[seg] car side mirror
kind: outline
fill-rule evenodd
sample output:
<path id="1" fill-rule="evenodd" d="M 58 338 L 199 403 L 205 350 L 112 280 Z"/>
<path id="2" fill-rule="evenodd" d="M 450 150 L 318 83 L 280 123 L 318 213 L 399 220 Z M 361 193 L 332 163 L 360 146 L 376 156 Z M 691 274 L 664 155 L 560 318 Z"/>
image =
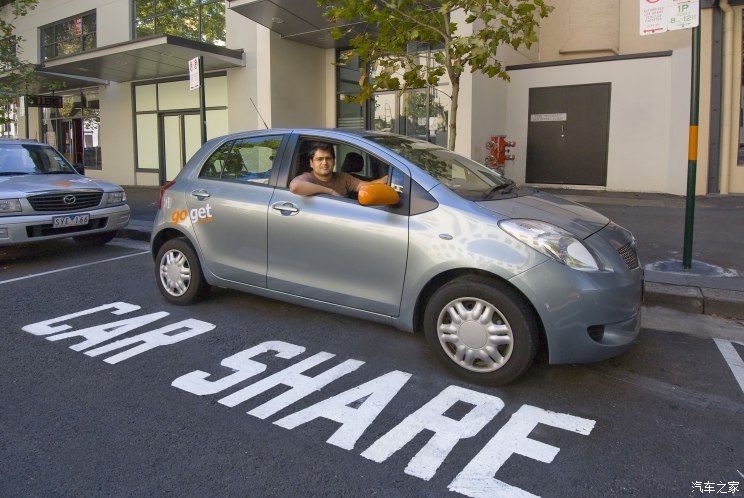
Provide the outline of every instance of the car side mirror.
<path id="1" fill-rule="evenodd" d="M 395 205 L 400 202 L 398 192 L 388 185 L 380 183 L 371 183 L 360 187 L 358 194 L 358 203 L 365 206 L 384 206 Z"/>
<path id="2" fill-rule="evenodd" d="M 73 163 L 73 167 L 79 174 L 83 175 L 85 174 L 84 169 L 84 165 L 81 163 L 75 163 L 74 165 Z"/>

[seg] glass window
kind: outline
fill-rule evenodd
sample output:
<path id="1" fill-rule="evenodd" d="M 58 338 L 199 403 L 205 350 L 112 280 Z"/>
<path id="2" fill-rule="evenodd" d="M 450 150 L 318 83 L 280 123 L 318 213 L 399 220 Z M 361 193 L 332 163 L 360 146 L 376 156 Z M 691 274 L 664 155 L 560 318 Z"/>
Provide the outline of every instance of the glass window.
<path id="1" fill-rule="evenodd" d="M 189 80 L 176 81 L 163 83 L 158 83 L 158 110 L 170 110 L 192 108 L 199 109 L 199 92 L 189 90 Z"/>
<path id="2" fill-rule="evenodd" d="M 85 167 L 98 168 L 102 168 L 100 138 L 100 110 L 98 89 L 83 91 L 83 98 L 85 105 L 83 109 L 83 163 Z"/>
<path id="3" fill-rule="evenodd" d="M 54 149 L 48 146 L 36 145 L 32 145 L 0 144 L 0 176 L 27 175 L 31 175 L 57 173 L 74 173 L 73 169 L 65 159 Z"/>
<path id="4" fill-rule="evenodd" d="M 222 145 L 204 164 L 199 174 L 199 178 L 209 178 L 218 179 L 222 177 L 225 167 L 226 159 L 234 142 L 230 141 Z"/>
<path id="5" fill-rule="evenodd" d="M 157 110 L 157 86 L 153 84 L 154 85 L 140 85 L 135 87 L 135 104 L 137 112 L 152 111 Z"/>
<path id="6" fill-rule="evenodd" d="M 225 21 L 225 2 L 221 0 L 134 0 L 134 27 L 135 37 L 139 38 L 156 34 L 168 34 L 224 47 L 226 38 Z"/>
<path id="7" fill-rule="evenodd" d="M 200 178 L 216 178 L 246 182 L 267 184 L 269 180 L 276 155 L 282 140 L 282 136 L 270 136 L 268 137 L 255 137 L 243 139 L 225 144 L 219 148 L 205 164 L 200 173 Z"/>
<path id="8" fill-rule="evenodd" d="M 359 57 L 355 56 L 349 60 L 345 61 L 348 51 L 339 51 L 337 55 L 337 87 L 337 128 L 362 129 L 366 129 L 367 106 L 354 102 L 349 102 L 349 98 L 358 94 L 360 90 L 359 80 L 361 76 L 359 62 Z"/>
<path id="9" fill-rule="evenodd" d="M 83 14 L 40 28 L 40 38 L 41 59 L 44 61 L 63 56 L 70 55 L 96 48 L 96 12 Z"/>
<path id="10" fill-rule="evenodd" d="M 158 116 L 155 114 L 144 114 L 136 116 L 137 142 L 137 167 L 141 169 L 144 168 L 158 168 L 159 162 L 158 135 Z"/>
<path id="11" fill-rule="evenodd" d="M 405 137 L 391 136 L 371 136 L 367 138 L 392 150 L 421 168 L 438 181 L 463 197 L 474 200 L 488 199 L 490 195 L 513 183 L 492 170 L 472 160 L 459 155 L 445 148 L 423 141 Z"/>
<path id="12" fill-rule="evenodd" d="M 206 110 L 207 132 L 207 140 L 229 134 L 228 121 L 228 109 L 220 109 L 216 110 Z"/>

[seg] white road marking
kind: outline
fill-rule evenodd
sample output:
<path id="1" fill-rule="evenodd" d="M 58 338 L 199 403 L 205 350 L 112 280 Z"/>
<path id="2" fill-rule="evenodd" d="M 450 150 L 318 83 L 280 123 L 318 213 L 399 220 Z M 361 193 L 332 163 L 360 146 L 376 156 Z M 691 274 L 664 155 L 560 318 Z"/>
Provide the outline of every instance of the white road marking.
<path id="1" fill-rule="evenodd" d="M 508 484 L 494 477 L 497 472 L 513 453 L 545 463 L 552 463 L 559 451 L 557 447 L 529 438 L 529 434 L 539 423 L 589 436 L 595 425 L 595 421 L 566 414 L 553 412 L 529 405 L 523 405 L 497 433 L 451 482 L 447 489 L 475 498 L 534 498 L 534 494 Z"/>
<path id="2" fill-rule="evenodd" d="M 171 385 L 175 387 L 197 395 L 205 395 L 218 393 L 236 384 L 265 371 L 266 366 L 251 359 L 256 356 L 271 351 L 278 353 L 274 356 L 285 359 L 290 359 L 304 352 L 306 348 L 279 341 L 269 341 L 242 351 L 224 359 L 221 363 L 222 366 L 232 369 L 233 373 L 219 379 L 211 381 L 206 379 L 212 374 L 199 370 L 193 371 L 174 380 Z"/>
<path id="3" fill-rule="evenodd" d="M 735 348 L 733 344 L 735 343 L 744 346 L 744 341 L 730 341 L 719 339 L 714 339 L 714 340 L 743 392 L 744 392 L 744 361 Z"/>
<path id="4" fill-rule="evenodd" d="M 505 406 L 500 398 L 457 386 L 449 386 L 434 398 L 380 438 L 360 455 L 378 463 L 384 461 L 425 430 L 435 433 L 409 462 L 404 473 L 429 481 L 457 443 L 462 439 L 473 437 Z M 457 421 L 445 415 L 446 411 L 459 402 L 472 405 L 470 411 Z"/>
<path id="5" fill-rule="evenodd" d="M 320 417 L 340 423 L 341 427 L 329 438 L 327 442 L 347 450 L 353 449 L 356 442 L 408 380 L 412 374 L 399 371 L 393 371 L 295 413 L 289 415 L 273 423 L 287 429 L 293 429 L 303 424 Z M 360 405 L 356 407 L 349 406 L 361 401 Z"/>
<path id="6" fill-rule="evenodd" d="M 16 278 L 0 281 L 0 285 L 14 282 L 37 277 L 56 273 L 90 266 L 114 261 L 144 254 L 150 254 L 149 250 L 108 259 L 104 260 L 87 263 L 49 271 L 38 273 Z"/>

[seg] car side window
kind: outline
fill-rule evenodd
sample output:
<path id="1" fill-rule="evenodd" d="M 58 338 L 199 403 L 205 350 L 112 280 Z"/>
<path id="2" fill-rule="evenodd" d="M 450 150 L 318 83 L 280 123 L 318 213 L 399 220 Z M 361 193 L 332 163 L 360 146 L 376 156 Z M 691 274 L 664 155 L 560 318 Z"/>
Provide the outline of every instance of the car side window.
<path id="1" fill-rule="evenodd" d="M 204 164 L 199 174 L 199 178 L 220 179 L 222 176 L 225 165 L 226 159 L 234 142 L 235 141 L 228 141 L 218 148 Z"/>
<path id="2" fill-rule="evenodd" d="M 276 156 L 282 141 L 282 136 L 267 136 L 246 138 L 223 144 L 205 163 L 199 175 L 200 178 L 211 178 L 244 182 L 266 184 L 269 180 Z"/>

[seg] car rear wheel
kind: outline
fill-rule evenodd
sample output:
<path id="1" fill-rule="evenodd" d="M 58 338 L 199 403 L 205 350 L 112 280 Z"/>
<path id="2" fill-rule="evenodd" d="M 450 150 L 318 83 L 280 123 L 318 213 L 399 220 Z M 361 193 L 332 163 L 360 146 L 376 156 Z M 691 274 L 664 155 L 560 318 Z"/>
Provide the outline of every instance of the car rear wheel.
<path id="1" fill-rule="evenodd" d="M 491 385 L 503 385 L 521 376 L 533 362 L 538 344 L 538 326 L 532 309 L 518 293 L 498 281 L 482 277 L 464 277 L 453 280 L 442 287 L 429 299 L 424 316 L 424 329 L 427 340 L 440 360 L 449 368 L 461 376 L 473 382 Z"/>
<path id="2" fill-rule="evenodd" d="M 190 304 L 203 298 L 209 290 L 210 286 L 205 280 L 198 257 L 190 244 L 182 238 L 175 238 L 165 242 L 157 254 L 156 280 L 159 289 L 163 296 L 171 302 L 178 305 Z"/>
<path id="3" fill-rule="evenodd" d="M 117 231 L 110 231 L 108 232 L 98 233 L 75 236 L 74 235 L 73 239 L 77 244 L 86 247 L 91 247 L 103 245 L 111 241 L 117 235 Z"/>

